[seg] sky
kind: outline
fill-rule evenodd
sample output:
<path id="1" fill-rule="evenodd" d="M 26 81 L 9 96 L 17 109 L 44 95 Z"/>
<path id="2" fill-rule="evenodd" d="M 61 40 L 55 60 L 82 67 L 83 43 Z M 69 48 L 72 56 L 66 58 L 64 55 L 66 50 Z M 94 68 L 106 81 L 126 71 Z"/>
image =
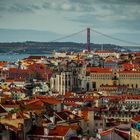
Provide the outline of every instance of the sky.
<path id="1" fill-rule="evenodd" d="M 50 41 L 78 32 L 87 28 L 88 27 L 95 30 L 113 37 L 120 38 L 120 39 L 132 42 L 133 43 L 126 43 L 107 38 L 95 32 L 91 31 L 91 42 L 100 44 L 105 43 L 110 43 L 122 45 L 128 45 L 132 46 L 138 44 L 139 47 L 140 41 L 140 0 L 0 0 L 0 42 L 13 41 L 24 41 L 28 40 L 39 41 Z M 65 41 L 86 42 L 86 30 L 68 39 L 60 40 L 61 41 Z"/>

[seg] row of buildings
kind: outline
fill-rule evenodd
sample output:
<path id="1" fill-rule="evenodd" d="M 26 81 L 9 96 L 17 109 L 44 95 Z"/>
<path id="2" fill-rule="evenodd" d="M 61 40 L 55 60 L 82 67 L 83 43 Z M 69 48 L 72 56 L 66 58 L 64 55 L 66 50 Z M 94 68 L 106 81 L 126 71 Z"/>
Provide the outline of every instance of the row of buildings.
<path id="1" fill-rule="evenodd" d="M 140 112 L 140 53 L 136 52 L 121 54 L 117 52 L 99 51 L 89 53 L 86 51 L 76 53 L 70 53 L 56 54 L 52 57 L 48 58 L 43 56 L 31 56 L 14 63 L 8 62 L 0 62 L 0 139 L 5 140 L 35 140 L 42 139 L 57 140 L 64 139 L 62 140 L 75 139 L 95 139 L 100 138 L 104 139 L 106 137 L 108 130 L 113 130 L 116 136 L 135 139 L 139 140 L 139 124 L 138 119 L 136 119 Z M 126 129 L 121 127 L 122 123 L 130 127 L 127 131 L 131 132 L 125 136 L 120 132 L 126 132 Z M 132 126 L 130 126 L 131 122 Z"/>

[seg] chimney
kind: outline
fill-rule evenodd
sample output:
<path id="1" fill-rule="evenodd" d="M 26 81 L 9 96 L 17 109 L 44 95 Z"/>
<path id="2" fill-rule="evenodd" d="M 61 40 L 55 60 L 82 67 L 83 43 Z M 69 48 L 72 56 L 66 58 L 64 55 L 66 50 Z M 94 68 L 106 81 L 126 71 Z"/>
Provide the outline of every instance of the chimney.
<path id="1" fill-rule="evenodd" d="M 12 119 L 17 119 L 17 113 L 13 113 L 12 115 Z"/>
<path id="2" fill-rule="evenodd" d="M 44 135 L 48 135 L 49 133 L 49 128 L 45 127 L 44 128 Z"/>
<path id="3" fill-rule="evenodd" d="M 55 120 L 55 116 L 54 114 L 51 118 L 50 116 L 50 121 L 53 122 L 51 123 L 55 125 L 56 121 Z"/>

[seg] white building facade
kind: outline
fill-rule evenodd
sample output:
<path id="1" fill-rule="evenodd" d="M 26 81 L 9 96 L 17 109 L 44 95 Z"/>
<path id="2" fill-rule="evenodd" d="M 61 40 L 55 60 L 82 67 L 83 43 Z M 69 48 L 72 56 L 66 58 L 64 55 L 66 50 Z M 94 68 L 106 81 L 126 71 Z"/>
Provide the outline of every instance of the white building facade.
<path id="1" fill-rule="evenodd" d="M 63 95 L 67 92 L 72 91 L 75 86 L 76 88 L 77 83 L 77 79 L 75 75 L 74 76 L 73 72 L 61 72 L 57 74 L 54 75 L 56 76 L 51 77 L 50 82 L 50 87 L 52 91 L 54 91 L 58 92 Z"/>

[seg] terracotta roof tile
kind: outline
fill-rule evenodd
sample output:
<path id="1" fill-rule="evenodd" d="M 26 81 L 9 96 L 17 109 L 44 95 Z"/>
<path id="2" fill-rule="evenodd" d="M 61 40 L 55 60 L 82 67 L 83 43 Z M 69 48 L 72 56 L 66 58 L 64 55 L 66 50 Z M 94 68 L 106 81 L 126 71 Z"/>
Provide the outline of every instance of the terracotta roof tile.
<path id="1" fill-rule="evenodd" d="M 102 50 L 96 50 L 95 53 L 118 53 L 114 51 Z"/>
<path id="2" fill-rule="evenodd" d="M 52 136 L 55 137 L 56 136 L 60 136 L 64 137 L 68 132 L 70 128 L 69 126 L 57 125 L 59 126 L 57 126 L 53 129 L 49 129 L 49 131 L 48 136 Z M 38 136 L 44 136 L 45 135 L 44 132 L 44 128 L 43 127 L 39 127 L 37 128 L 31 129 L 33 130 L 29 132 L 29 135 L 32 136 L 32 135 L 36 137 L 36 136 L 40 137 Z M 47 138 L 47 135 L 46 136 Z"/>
<path id="3" fill-rule="evenodd" d="M 92 73 L 112 73 L 112 69 L 110 68 L 87 68 L 86 71 L 88 71 Z"/>
<path id="4" fill-rule="evenodd" d="M 140 122 L 140 116 L 135 116 L 137 117 L 133 117 L 131 120 L 133 121 Z"/>
<path id="5" fill-rule="evenodd" d="M 41 99 L 42 102 L 45 102 L 51 104 L 60 104 L 62 102 L 54 98 L 47 98 L 45 99 Z"/>
<path id="6" fill-rule="evenodd" d="M 32 73 L 34 72 L 28 69 L 21 69 L 15 68 L 11 68 L 7 71 L 14 73 Z"/>

